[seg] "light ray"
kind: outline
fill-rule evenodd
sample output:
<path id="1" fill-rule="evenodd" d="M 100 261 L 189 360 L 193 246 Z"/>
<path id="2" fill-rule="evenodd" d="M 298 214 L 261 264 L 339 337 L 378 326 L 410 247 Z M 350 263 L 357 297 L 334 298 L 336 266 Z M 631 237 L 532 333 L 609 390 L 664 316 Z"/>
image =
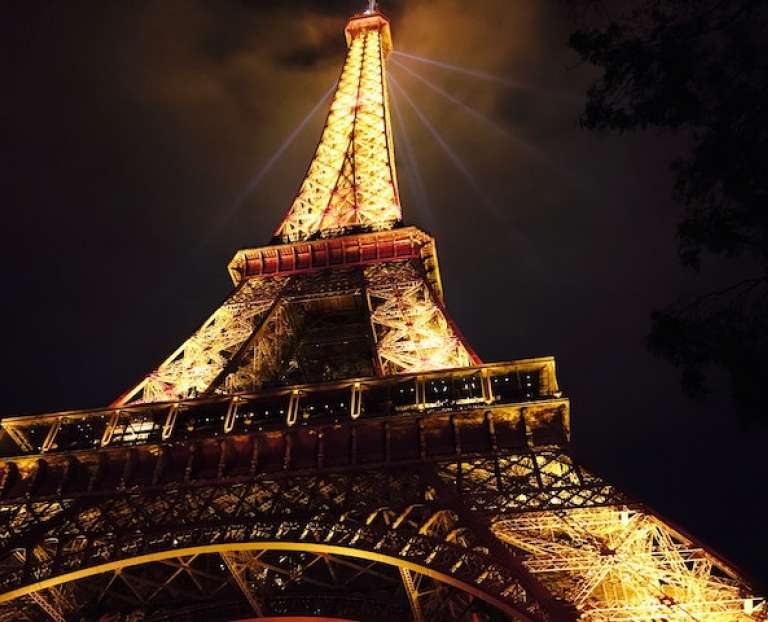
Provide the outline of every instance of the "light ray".
<path id="1" fill-rule="evenodd" d="M 395 127 L 395 131 L 397 135 L 399 144 L 403 145 L 405 154 L 409 164 L 409 172 L 411 172 L 415 190 L 419 200 L 424 205 L 430 224 L 433 220 L 433 217 L 425 184 L 423 178 L 408 131 L 406 130 L 404 121 L 399 104 L 397 99 L 393 97 L 392 100 L 394 115 L 397 123 Z"/>
<path id="2" fill-rule="evenodd" d="M 453 150 L 415 102 L 399 84 L 395 77 L 390 74 L 388 78 L 393 87 L 393 95 L 397 93 L 402 96 L 413 110 L 420 121 L 430 133 L 457 169 L 470 185 L 480 199 L 482 204 L 498 219 L 502 218 L 498 208 L 485 194 L 464 162 Z M 525 260 L 528 266 L 538 274 L 543 274 L 542 261 L 537 249 L 524 234 L 513 226 L 509 225 L 508 230 L 510 237 L 514 242 L 514 247 L 519 251 L 521 260 Z"/>
<path id="3" fill-rule="evenodd" d="M 544 153 L 539 149 L 512 133 L 505 127 L 486 115 L 473 108 L 430 80 L 393 58 L 392 63 L 429 88 L 460 108 L 470 116 L 484 124 L 493 130 L 500 133 L 507 139 L 520 146 L 544 164 L 564 176 L 571 177 L 568 173 L 564 171 Z"/>
<path id="4" fill-rule="evenodd" d="M 321 97 L 303 119 L 289 134 L 278 148 L 259 170 L 253 178 L 248 183 L 244 189 L 238 196 L 235 202 L 235 210 L 239 209 L 244 201 L 258 186 L 267 174 L 282 156 L 305 127 L 318 111 L 324 102 L 326 102 L 336 88 L 337 82 L 335 82 Z"/>
<path id="5" fill-rule="evenodd" d="M 321 107 L 328 99 L 336 88 L 337 81 L 324 93 L 302 120 L 286 137 L 280 145 L 265 163 L 261 167 L 236 197 L 229 208 L 224 211 L 218 222 L 204 239 L 199 244 L 203 246 L 229 223 L 237 212 L 241 209 L 247 198 L 252 194 L 275 165 L 280 159 L 302 131 L 316 114 Z"/>
<path id="6" fill-rule="evenodd" d="M 454 151 L 414 101 L 400 85 L 394 77 L 390 75 L 389 79 L 396 92 L 401 95 L 413 110 L 420 121 L 430 133 L 452 163 L 470 185 L 485 205 L 495 213 L 498 211 L 482 190 L 470 170 L 464 162 Z"/>
<path id="7" fill-rule="evenodd" d="M 480 70 L 462 67 L 457 65 L 404 52 L 397 50 L 393 50 L 392 55 L 412 60 L 476 78 L 481 80 L 498 83 L 506 87 L 525 91 L 538 95 L 568 100 L 578 103 L 583 101 L 583 96 L 549 90 L 534 86 L 521 83 L 508 78 Z"/>

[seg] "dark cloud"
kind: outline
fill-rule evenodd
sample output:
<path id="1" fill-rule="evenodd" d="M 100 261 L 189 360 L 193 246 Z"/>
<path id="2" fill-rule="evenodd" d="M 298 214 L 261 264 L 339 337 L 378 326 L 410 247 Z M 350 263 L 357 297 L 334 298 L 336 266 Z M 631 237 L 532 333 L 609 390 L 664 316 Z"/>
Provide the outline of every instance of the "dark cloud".
<path id="1" fill-rule="evenodd" d="M 2 247 L 6 371 L 3 414 L 94 406 L 111 401 L 191 332 L 230 288 L 224 266 L 238 247 L 265 243 L 289 205 L 313 151 L 324 120 L 317 114 L 278 164 L 241 205 L 236 200 L 280 144 L 337 78 L 343 55 L 343 16 L 365 7 L 365 2 L 147 1 L 139 2 L 16 3 L 2 21 L 4 73 L 2 194 L 6 243 Z M 395 130 L 405 218 L 436 233 L 449 308 L 484 360 L 556 354 L 563 388 L 573 397 L 576 449 L 585 460 L 757 572 L 768 551 L 753 535 L 764 529 L 758 512 L 748 509 L 757 483 L 768 477 L 763 458 L 766 430 L 741 430 L 729 405 L 716 395 L 705 404 L 682 399 L 674 370 L 647 355 L 643 345 L 650 310 L 685 292 L 708 287 L 703 277 L 679 269 L 673 233 L 679 209 L 671 202 L 669 162 L 684 144 L 652 136 L 612 138 L 591 136 L 577 128 L 578 100 L 594 74 L 565 47 L 570 25 L 559 4 L 527 0 L 405 0 L 380 3 L 392 15 L 395 48 L 510 78 L 526 86 L 515 90 L 403 59 L 406 64 L 497 124 L 484 123 L 393 65 L 391 72 L 465 162 L 479 192 L 459 174 L 402 98 L 395 97 L 405 122 Z M 415 192 L 415 172 L 403 154 L 403 135 L 413 143 L 428 196 Z"/>
<path id="2" fill-rule="evenodd" d="M 303 43 L 298 45 L 287 51 L 279 53 L 274 57 L 275 63 L 279 66 L 309 68 L 316 66 L 319 62 L 331 59 L 338 60 L 340 54 L 343 54 L 345 47 L 344 42 L 340 40 L 337 33 L 333 33 L 323 41 L 309 45 Z"/>

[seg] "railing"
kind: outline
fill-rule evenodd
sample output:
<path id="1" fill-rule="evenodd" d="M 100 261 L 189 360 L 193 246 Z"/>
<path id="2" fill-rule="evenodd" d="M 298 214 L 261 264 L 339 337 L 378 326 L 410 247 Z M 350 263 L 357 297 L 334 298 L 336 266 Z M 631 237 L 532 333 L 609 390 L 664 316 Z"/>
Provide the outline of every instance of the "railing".
<path id="1" fill-rule="evenodd" d="M 145 404 L 118 408 L 66 412 L 36 416 L 5 418 L 0 424 L 6 433 L 0 443 L 0 458 L 90 449 L 111 446 L 126 446 L 188 440 L 322 423 L 340 423 L 346 420 L 423 413 L 467 410 L 507 404 L 522 404 L 561 397 L 555 374 L 554 358 L 542 358 L 417 374 L 353 379 L 323 384 L 268 388 L 252 393 L 206 397 L 182 401 Z"/>

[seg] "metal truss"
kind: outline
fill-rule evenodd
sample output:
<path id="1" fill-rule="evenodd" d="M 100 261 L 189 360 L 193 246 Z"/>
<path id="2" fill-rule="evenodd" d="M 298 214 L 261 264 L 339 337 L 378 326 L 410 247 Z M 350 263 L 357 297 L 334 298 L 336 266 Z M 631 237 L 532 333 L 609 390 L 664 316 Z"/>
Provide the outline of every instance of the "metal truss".
<path id="1" fill-rule="evenodd" d="M 624 505 L 606 507 L 528 513 L 499 521 L 493 526 L 497 536 L 525 554 L 525 566 L 545 583 L 552 591 L 575 605 L 582 614 L 581 619 L 591 622 L 614 622 L 644 620 L 730 622 L 768 619 L 768 609 L 764 600 L 755 598 L 731 570 L 689 539 L 646 511 Z"/>
<path id="2" fill-rule="evenodd" d="M 264 571 L 264 551 L 302 554 L 304 560 L 315 559 L 313 563 L 341 556 L 413 571 L 459 590 L 469 602 L 479 598 L 492 608 L 523 620 L 550 620 L 546 606 L 536 597 L 537 589 L 527 576 L 493 558 L 477 539 L 477 528 L 464 523 L 419 468 L 372 473 L 368 471 L 312 477 L 275 478 L 243 484 L 191 487 L 168 486 L 155 492 L 136 490 L 94 498 L 26 529 L 0 549 L 0 587 L 4 601 L 115 570 L 124 571 L 134 565 L 218 553 L 228 556 L 224 563 L 241 575 L 246 569 Z M 418 598 L 424 611 L 431 610 L 426 598 L 433 590 L 410 591 L 411 601 Z M 40 542 L 48 553 L 42 556 L 35 555 L 33 542 Z M 287 582 L 286 576 L 277 571 L 275 582 Z M 241 590 L 251 584 L 243 578 L 237 582 Z M 250 559 L 242 554 L 251 550 Z M 178 570 L 186 572 L 184 562 Z"/>
<path id="3" fill-rule="evenodd" d="M 0 501 L 0 617 L 11 608 L 19 620 L 37 620 L 119 606 L 152 611 L 153 621 L 176 602 L 201 611 L 211 599 L 234 606 L 227 615 L 259 614 L 342 613 L 354 619 L 404 619 L 403 611 L 379 618 L 369 611 L 378 609 L 381 590 L 399 589 L 399 603 L 413 620 L 495 620 L 504 615 L 523 620 L 574 620 L 578 612 L 589 622 L 633 620 L 681 620 L 754 621 L 767 619 L 765 605 L 717 558 L 626 498 L 607 482 L 579 467 L 563 448 L 547 447 L 500 451 L 511 432 L 501 414 L 479 418 L 478 425 L 434 417 L 444 432 L 418 425 L 420 439 L 453 436 L 454 459 L 430 462 L 429 440 L 409 467 L 376 467 L 353 460 L 354 469 L 306 475 L 262 472 L 274 460 L 264 455 L 250 478 L 228 477 L 234 456 L 243 450 L 225 450 L 209 464 L 188 462 L 184 483 L 163 470 L 165 451 L 153 463 L 138 453 L 124 465 L 107 456 L 97 462 L 101 476 L 85 463 L 76 468 L 77 479 L 88 484 L 84 492 L 56 483 L 57 462 L 27 474 L 37 485 L 12 488 L 21 496 Z M 462 455 L 483 430 L 485 455 Z M 293 451 L 315 453 L 315 448 L 296 443 Z M 109 473 L 124 474 L 110 486 Z M 210 454 L 204 447 L 189 456 Z M 298 453 L 291 459 L 306 464 Z"/>
<path id="4" fill-rule="evenodd" d="M 548 509 L 592 507 L 625 502 L 625 497 L 605 480 L 592 474 L 576 465 L 571 456 L 561 450 L 549 449 L 541 449 L 534 451 L 515 453 L 471 460 L 443 463 L 438 472 L 444 481 L 455 486 L 457 493 L 469 507 L 479 508 L 497 518 L 507 514 Z"/>
<path id="5" fill-rule="evenodd" d="M 275 377 L 286 354 L 295 331 L 289 315 L 289 305 L 283 301 L 278 301 L 272 308 L 267 316 L 234 358 L 232 363 L 222 373 L 223 379 L 219 382 L 214 382 L 211 388 L 212 392 L 229 394 L 241 392 L 258 390 L 265 380 Z"/>
<path id="6" fill-rule="evenodd" d="M 397 620 L 407 618 L 409 610 L 414 622 L 429 620 L 469 620 L 472 612 L 485 611 L 482 602 L 459 590 L 417 572 L 377 562 L 336 555 L 263 550 L 259 551 L 239 551 L 222 554 L 233 577 L 258 616 L 297 613 L 295 593 L 312 594 L 311 603 L 315 613 L 332 614 L 362 620 Z M 491 615 L 482 619 L 495 619 L 499 616 Z M 327 611 L 330 604 L 334 610 Z"/>
<path id="7" fill-rule="evenodd" d="M 168 619 L 230 620 L 235 617 L 240 618 L 283 616 L 323 616 L 372 622 L 388 622 L 411 619 L 411 603 L 400 573 L 407 572 L 413 589 L 412 595 L 422 622 L 499 622 L 508 618 L 465 592 L 421 574 L 379 562 L 329 554 L 261 550 L 257 551 L 234 551 L 218 554 L 193 554 L 111 571 L 69 583 L 83 600 L 65 613 L 69 619 L 94 619 L 92 611 L 110 611 L 114 613 L 99 617 L 100 621 L 122 622 L 130 618 L 152 622 Z M 43 590 L 23 599 L 0 604 L 0 620 L 43 621 L 44 612 L 33 603 L 49 591 Z M 216 610 L 211 610 L 211 602 L 217 602 Z"/>
<path id="8" fill-rule="evenodd" d="M 238 250 L 228 265 L 228 270 L 236 287 L 245 279 L 268 276 L 289 276 L 330 269 L 340 271 L 390 260 L 417 260 L 423 264 L 426 279 L 441 301 L 443 297 L 434 239 L 416 227 L 408 226 L 387 230 L 346 235 L 285 244 Z"/>
<path id="9" fill-rule="evenodd" d="M 304 240 L 317 233 L 332 233 L 360 227 L 368 229 L 388 229 L 401 219 L 385 81 L 384 58 L 390 44 L 388 22 L 379 15 L 352 19 L 347 28 L 349 47 L 347 56 L 317 150 L 295 200 L 276 234 L 289 241 Z"/>
<path id="10" fill-rule="evenodd" d="M 206 321 L 198 331 L 169 356 L 161 365 L 115 403 L 117 405 L 156 402 L 183 399 L 203 394 L 226 367 L 228 362 L 255 331 L 274 304 L 280 291 L 285 283 L 285 279 L 255 279 L 244 282 Z"/>
<path id="11" fill-rule="evenodd" d="M 42 592 L 34 592 L 29 595 L 30 600 L 33 602 L 45 612 L 49 618 L 55 622 L 67 622 L 60 607 L 50 602 Z M 50 594 L 55 596 L 57 600 L 63 599 L 59 588 L 53 588 L 49 590 Z"/>
<path id="12" fill-rule="evenodd" d="M 360 337 L 364 340 L 376 339 L 376 354 L 365 355 L 368 361 L 376 357 L 381 374 L 422 372 L 438 369 L 465 367 L 480 362 L 448 319 L 447 314 L 424 276 L 410 261 L 393 261 L 351 270 L 321 271 L 289 277 L 265 277 L 245 280 L 193 336 L 186 341 L 154 371 L 113 405 L 118 406 L 181 400 L 207 394 L 229 394 L 259 390 L 266 381 L 274 381 L 291 350 L 303 312 L 300 304 L 330 296 L 357 296 L 369 314 L 372 332 L 365 331 Z"/>
<path id="13" fill-rule="evenodd" d="M 365 270 L 371 317 L 382 374 L 407 373 L 467 366 L 480 362 L 464 341 L 433 294 L 428 284 L 410 262 L 373 265 Z"/>
<path id="14" fill-rule="evenodd" d="M 248 579 L 248 571 L 250 571 L 258 560 L 258 556 L 249 552 L 229 551 L 220 554 L 226 565 L 242 593 L 246 598 L 254 613 L 259 617 L 264 617 L 264 605 L 261 598 L 259 598 L 256 584 Z"/>
<path id="15" fill-rule="evenodd" d="M 77 601 L 74 584 L 69 583 L 50 587 L 46 590 L 31 593 L 26 597 L 46 614 L 48 618 L 54 622 L 66 622 L 65 616 L 76 609 Z M 41 545 L 27 550 L 27 555 L 32 555 L 40 561 L 50 561 L 50 555 L 46 547 Z M 15 555 L 19 561 L 24 561 L 24 555 L 16 550 Z"/>

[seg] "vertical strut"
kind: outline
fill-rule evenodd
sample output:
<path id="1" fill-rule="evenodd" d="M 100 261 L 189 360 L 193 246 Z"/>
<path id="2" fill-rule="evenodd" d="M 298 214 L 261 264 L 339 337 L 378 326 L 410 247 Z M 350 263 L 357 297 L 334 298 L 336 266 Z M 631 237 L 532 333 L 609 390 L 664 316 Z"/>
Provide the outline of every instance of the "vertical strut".
<path id="1" fill-rule="evenodd" d="M 258 617 L 264 617 L 262 605 L 260 601 L 251 590 L 245 578 L 245 572 L 247 569 L 247 564 L 238 561 L 235 555 L 229 552 L 220 553 L 222 559 L 226 565 L 237 585 Z"/>
<path id="2" fill-rule="evenodd" d="M 423 620 L 422 614 L 419 602 L 419 594 L 416 588 L 411 571 L 401 566 L 399 569 L 403 585 L 411 607 L 413 622 L 422 622 Z"/>
<path id="3" fill-rule="evenodd" d="M 47 614 L 49 618 L 55 622 L 66 622 L 65 618 L 59 610 L 55 607 L 39 592 L 33 592 L 29 594 L 29 598 L 41 609 Z"/>

